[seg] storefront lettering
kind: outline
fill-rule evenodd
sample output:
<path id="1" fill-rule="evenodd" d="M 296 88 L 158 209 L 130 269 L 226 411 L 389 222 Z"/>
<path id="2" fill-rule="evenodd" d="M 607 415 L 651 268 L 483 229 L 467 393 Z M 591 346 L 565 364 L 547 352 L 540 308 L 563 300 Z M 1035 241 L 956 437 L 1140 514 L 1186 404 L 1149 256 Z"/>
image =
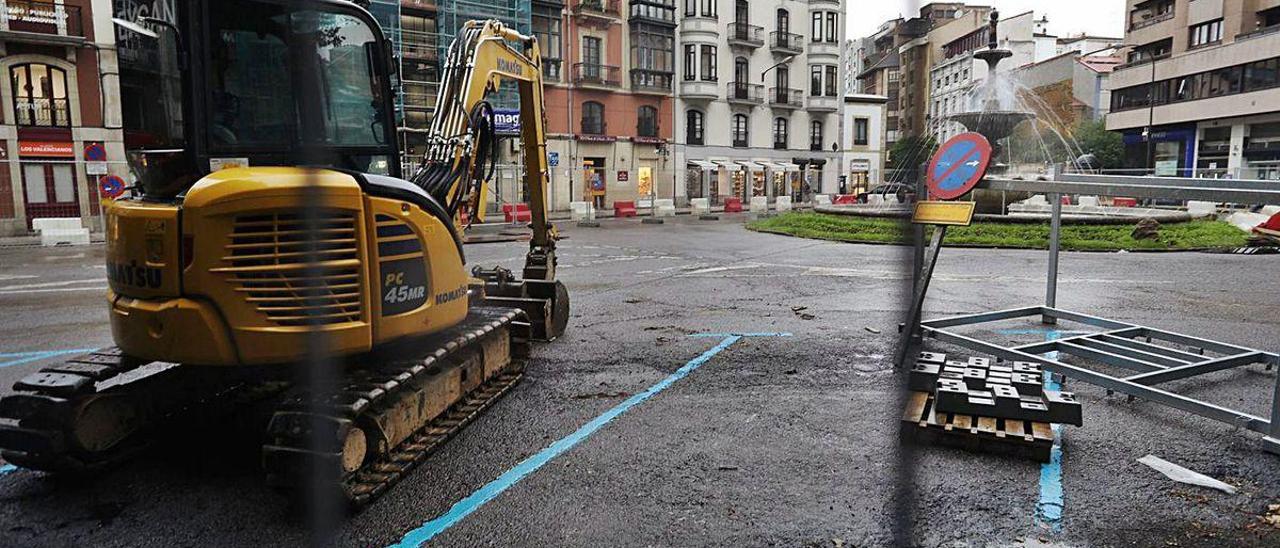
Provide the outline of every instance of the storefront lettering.
<path id="1" fill-rule="evenodd" d="M 74 144 L 67 142 L 25 141 L 19 141 L 19 156 L 74 158 L 75 154 Z"/>

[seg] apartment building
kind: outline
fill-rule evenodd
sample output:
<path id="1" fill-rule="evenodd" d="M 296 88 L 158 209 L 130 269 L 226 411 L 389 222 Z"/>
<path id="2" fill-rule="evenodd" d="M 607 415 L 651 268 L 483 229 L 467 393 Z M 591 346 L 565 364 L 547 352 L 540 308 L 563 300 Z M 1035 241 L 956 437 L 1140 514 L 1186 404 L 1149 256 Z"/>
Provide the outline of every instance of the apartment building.
<path id="1" fill-rule="evenodd" d="M 1126 167 L 1151 170 L 1160 175 L 1280 179 L 1280 0 L 1127 0 L 1126 44 L 1131 45 L 1125 64 L 1111 73 L 1111 111 L 1107 118 L 1107 128 L 1124 133 Z"/>
<path id="2" fill-rule="evenodd" d="M 1073 48 L 1051 58 L 1018 68 L 1014 72 L 1014 77 L 1026 88 L 1026 92 L 1035 96 L 1041 111 L 1041 121 L 1053 125 L 1058 131 L 1069 132 L 1082 122 L 1103 119 L 1110 107 L 1110 73 L 1123 61 L 1114 47 L 1083 54 Z M 1114 40 L 1115 45 L 1121 40 Z"/>
<path id="3" fill-rule="evenodd" d="M 925 32 L 901 45 L 899 51 L 902 62 L 900 113 L 900 124 L 903 131 L 910 135 L 924 135 L 930 133 L 934 126 L 933 114 L 930 109 L 931 99 L 936 90 L 931 71 L 935 65 L 948 58 L 954 47 L 947 49 L 954 41 L 983 32 L 988 25 L 988 17 L 992 8 L 985 6 L 968 6 L 960 3 L 928 4 L 921 9 L 921 16 L 915 20 Z"/>
<path id="4" fill-rule="evenodd" d="M 861 51 L 864 57 L 860 64 L 864 69 L 857 75 L 862 93 L 886 96 L 885 111 L 884 138 L 886 146 L 890 146 L 899 139 L 900 90 L 901 65 L 898 48 L 899 44 L 909 39 L 904 27 L 905 19 L 897 19 L 884 22 L 875 34 L 865 39 Z"/>
<path id="5" fill-rule="evenodd" d="M 787 196 L 805 202 L 812 194 L 837 192 L 840 167 L 840 117 L 844 80 L 840 74 L 845 41 L 844 0 L 785 0 L 769 3 L 740 0 L 681 0 L 677 45 L 681 61 L 675 90 L 676 164 L 683 168 L 683 198 L 706 197 L 717 203 L 728 197 L 742 198 Z"/>
<path id="6" fill-rule="evenodd" d="M 5 81 L 0 87 L 0 236 L 26 235 L 31 230 L 33 218 L 81 218 L 84 227 L 101 231 L 99 183 L 103 177 L 128 175 L 124 150 L 115 30 L 111 20 L 113 6 L 111 0 L 68 0 L 62 1 L 0 0 L 0 75 Z M 116 0 L 123 13 L 143 9 L 152 10 L 151 2 Z M 137 53 L 126 43 L 122 43 L 121 56 Z M 150 11 L 162 17 L 163 2 L 160 11 Z"/>

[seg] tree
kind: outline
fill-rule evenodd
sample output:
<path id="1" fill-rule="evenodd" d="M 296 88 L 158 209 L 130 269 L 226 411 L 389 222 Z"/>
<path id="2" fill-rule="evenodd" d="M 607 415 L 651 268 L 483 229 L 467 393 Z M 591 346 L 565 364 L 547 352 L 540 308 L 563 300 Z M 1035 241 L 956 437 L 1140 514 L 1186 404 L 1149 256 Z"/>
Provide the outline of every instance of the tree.
<path id="1" fill-rule="evenodd" d="M 938 147 L 938 142 L 931 136 L 908 136 L 898 140 L 891 146 L 886 164 L 886 169 L 915 169 L 929 161 Z"/>
<path id="2" fill-rule="evenodd" d="M 1073 135 L 1082 152 L 1086 154 L 1092 154 L 1097 158 L 1099 169 L 1113 169 L 1123 167 L 1124 145 L 1122 135 L 1116 132 L 1106 131 L 1104 120 L 1082 120 L 1076 127 Z"/>

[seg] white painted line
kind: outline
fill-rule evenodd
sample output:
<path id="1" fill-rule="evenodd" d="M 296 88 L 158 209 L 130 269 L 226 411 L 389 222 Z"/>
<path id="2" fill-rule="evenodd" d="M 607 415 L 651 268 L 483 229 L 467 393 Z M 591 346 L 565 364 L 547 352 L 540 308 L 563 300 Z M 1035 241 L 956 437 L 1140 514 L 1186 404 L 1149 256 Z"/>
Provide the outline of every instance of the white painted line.
<path id="1" fill-rule="evenodd" d="M 80 287 L 64 288 L 33 289 L 23 290 L 0 290 L 0 295 L 15 295 L 58 292 L 93 291 L 105 291 L 109 288 L 105 285 L 99 286 Z"/>
<path id="2" fill-rule="evenodd" d="M 50 288 L 92 283 L 97 284 L 102 284 L 106 281 L 102 278 L 93 278 L 89 279 L 84 279 L 41 283 L 18 285 L 0 286 L 0 291 L 10 291 L 28 289 Z"/>

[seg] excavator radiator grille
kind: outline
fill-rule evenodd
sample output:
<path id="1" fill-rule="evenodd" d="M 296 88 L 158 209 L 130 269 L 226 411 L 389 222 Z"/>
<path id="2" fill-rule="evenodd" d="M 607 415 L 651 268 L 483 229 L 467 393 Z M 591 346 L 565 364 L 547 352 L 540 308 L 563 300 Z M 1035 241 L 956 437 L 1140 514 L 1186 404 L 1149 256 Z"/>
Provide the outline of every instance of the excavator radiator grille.
<path id="1" fill-rule="evenodd" d="M 326 325 L 360 321 L 362 306 L 361 254 L 358 246 L 357 213 L 346 211 L 321 211 L 313 237 L 307 238 L 306 220 L 296 213 L 262 213 L 235 217 L 222 266 L 214 270 L 228 275 L 228 282 L 273 323 L 284 326 Z"/>

